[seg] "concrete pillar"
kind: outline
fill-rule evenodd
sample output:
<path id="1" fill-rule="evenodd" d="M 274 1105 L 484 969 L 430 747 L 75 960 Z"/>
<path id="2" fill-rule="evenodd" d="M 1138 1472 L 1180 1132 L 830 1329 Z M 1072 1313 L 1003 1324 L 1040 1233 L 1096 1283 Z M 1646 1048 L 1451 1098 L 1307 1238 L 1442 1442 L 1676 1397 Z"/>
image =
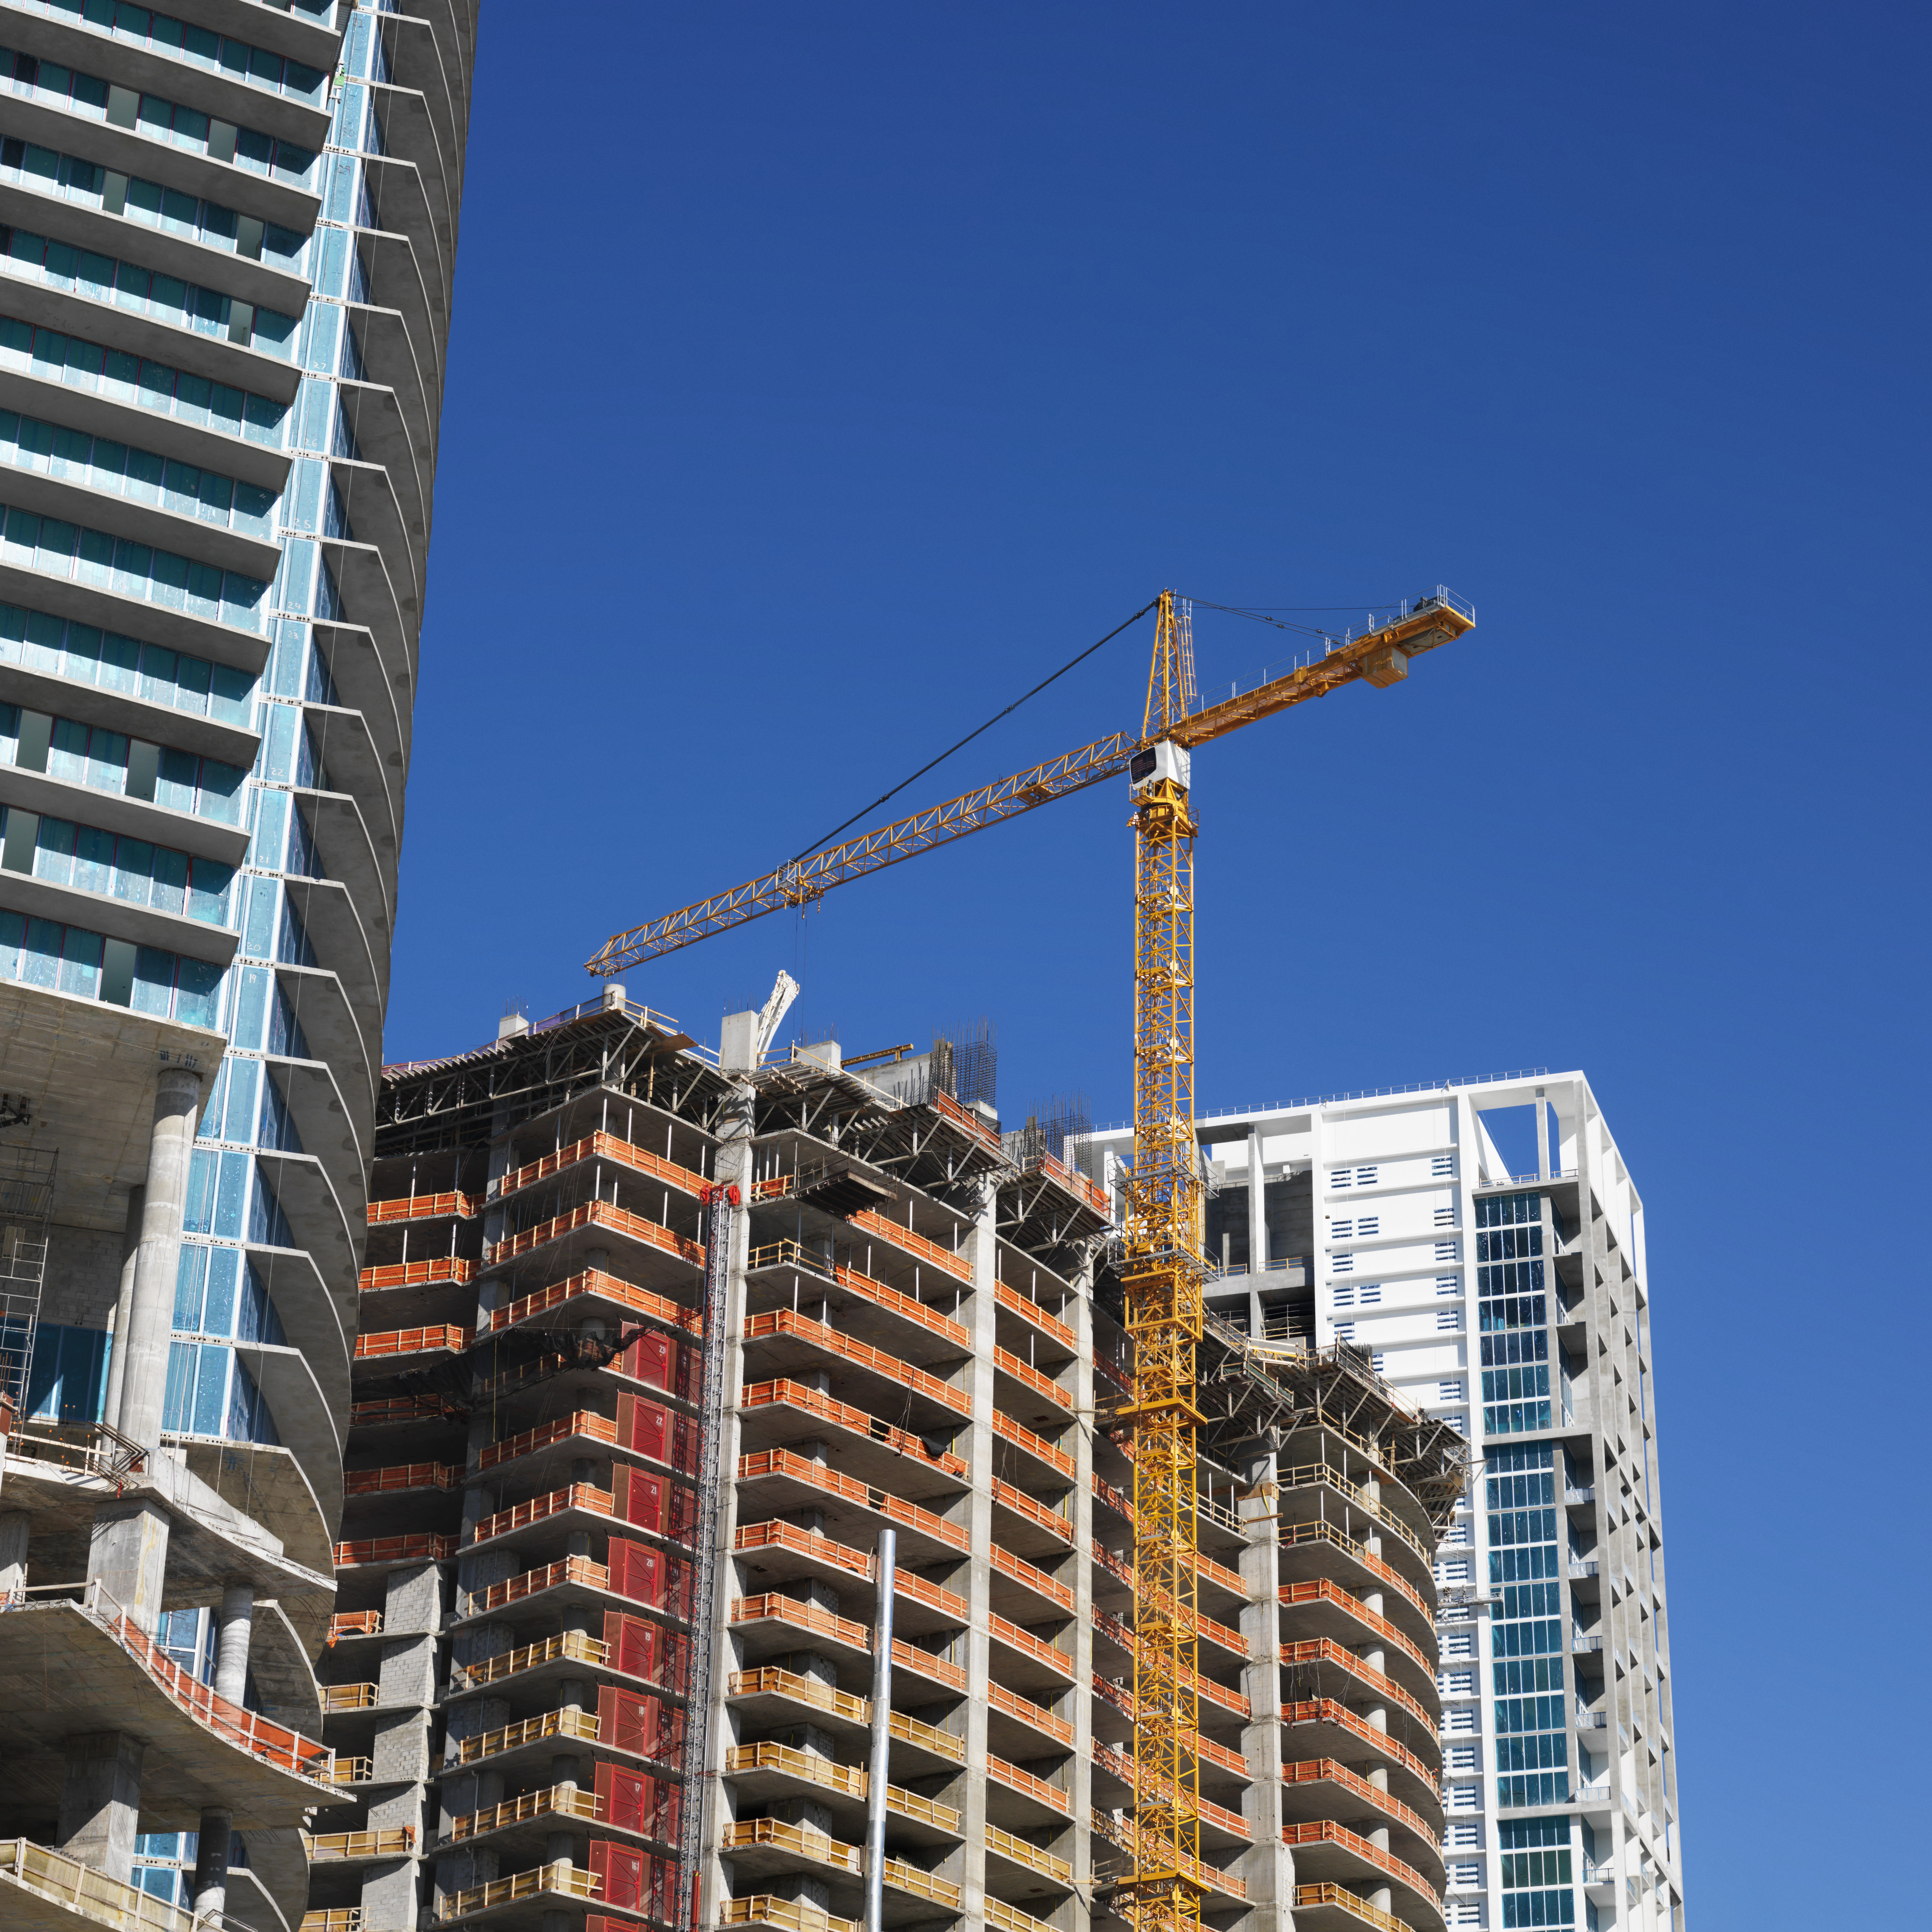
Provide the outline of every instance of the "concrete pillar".
<path id="1" fill-rule="evenodd" d="M 113 1317 L 109 1361 L 109 1376 L 104 1414 L 112 1422 L 118 1418 L 133 1300 L 136 1260 L 140 1250 L 146 1190 L 139 1184 L 130 1186 L 128 1211 L 124 1226 L 118 1295 Z"/>
<path id="2" fill-rule="evenodd" d="M 184 1210 L 201 1087 L 199 1072 L 170 1065 L 158 1073 L 139 1243 L 135 1255 L 116 1426 L 132 1440 L 150 1448 L 159 1444 Z M 122 1337 L 117 1334 L 116 1353 L 122 1352 Z"/>
<path id="3" fill-rule="evenodd" d="M 1092 1480 L 1095 1430 L 1088 1426 L 1074 1430 L 1071 1445 L 1076 1465 L 1076 1485 L 1070 1500 L 1077 1560 L 1073 1567 L 1076 1618 L 1070 1636 L 1075 1658 L 1075 1693 L 1069 1711 L 1074 1726 L 1074 1755 L 1069 1768 L 1072 1816 L 1071 1840 L 1065 1850 L 1076 1874 L 1089 1874 L 1094 1870 L 1095 1840 L 1092 1829 L 1094 1534 Z M 1094 1418 L 1097 1382 L 1094 1365 L 1092 1292 L 1097 1247 L 1088 1247 L 1073 1280 L 1077 1294 L 1062 1312 L 1075 1330 L 1077 1344 L 1075 1373 L 1076 1414 L 1084 1419 Z"/>
<path id="4" fill-rule="evenodd" d="M 10 1511 L 0 1514 L 0 1604 L 16 1595 L 26 1588 L 32 1517 L 24 1512 Z"/>
<path id="5" fill-rule="evenodd" d="M 1252 1843 L 1241 1864 L 1254 1925 L 1266 1932 L 1291 1924 L 1294 1865 L 1292 1851 L 1284 1843 L 1282 1771 L 1286 1750 L 1282 1732 L 1280 1588 L 1280 1532 L 1275 1452 L 1264 1448 L 1246 1459 L 1236 1508 L 1247 1538 L 1239 1562 L 1246 1598 L 1240 1622 L 1246 1658 L 1243 1683 L 1250 1706 L 1250 1720 L 1242 1735 L 1242 1750 L 1251 1781 L 1243 1809 Z"/>
<path id="6" fill-rule="evenodd" d="M 65 1855 L 124 1883 L 130 1880 L 139 1820 L 144 1742 L 124 1733 L 105 1732 L 73 1736 L 65 1741 L 66 1762 L 56 1832 L 57 1842 Z"/>
<path id="7" fill-rule="evenodd" d="M 130 1499 L 104 1502 L 97 1509 L 90 1534 L 88 1575 L 142 1630 L 152 1636 L 158 1627 L 161 1607 L 170 1528 L 169 1516 L 155 1503 Z"/>
<path id="8" fill-rule="evenodd" d="M 983 1687 L 990 1679 L 989 1613 L 992 1548 L 991 1474 L 998 1463 L 993 1421 L 994 1404 L 994 1350 L 997 1344 L 997 1190 L 990 1180 L 982 1181 L 971 1239 L 972 1298 L 960 1313 L 970 1331 L 970 1420 L 967 1452 L 972 1486 L 968 1500 L 970 1566 L 966 1591 L 970 1605 L 966 1668 L 968 1687 Z M 985 1828 L 988 1822 L 986 1778 L 976 1774 L 967 1778 L 962 1795 L 964 1845 L 959 1871 L 951 1875 L 963 1889 L 962 1910 L 969 1924 L 980 1924 L 986 1916 Z M 966 1765 L 983 1768 L 989 1751 L 988 1705 L 983 1694 L 970 1696 L 966 1708 Z"/>
<path id="9" fill-rule="evenodd" d="M 202 1812 L 199 1827 L 197 1858 L 194 1880 L 194 1910 L 197 1916 L 225 1910 L 230 1850 L 232 1832 L 232 1815 L 226 1810 L 210 1809 Z"/>
<path id="10" fill-rule="evenodd" d="M 1386 1914 L 1392 1912 L 1392 1889 L 1386 1886 L 1372 1888 L 1366 1896 L 1372 1907 Z M 1381 1499 L 1378 1479 L 1372 1465 L 1361 1486 L 1364 1500 L 1372 1505 L 1378 1505 Z M 1378 1646 L 1364 1649 L 1364 1661 L 1372 1670 L 1385 1673 L 1387 1667 L 1386 1652 Z M 1385 1852 L 1390 1850 L 1390 1831 L 1386 1826 L 1373 1828 L 1366 1834 L 1370 1844 Z M 1364 1592 L 1364 1600 L 1367 1609 L 1379 1616 L 1385 1613 L 1384 1592 L 1378 1589 Z M 1384 1731 L 1388 1728 L 1387 1707 L 1376 1705 L 1366 1712 L 1368 1722 Z M 1366 1780 L 1375 1788 L 1385 1792 L 1388 1788 L 1388 1772 L 1384 1766 L 1370 1769 Z M 1382 1554 L 1382 1538 L 1372 1523 L 1364 1538 L 1364 1546 L 1372 1556 Z"/>
<path id="11" fill-rule="evenodd" d="M 225 1586 L 217 1613 L 218 1642 L 214 1689 L 218 1694 L 239 1706 L 244 1702 L 251 1642 L 254 1588 L 248 1583 L 232 1583 Z"/>
<path id="12" fill-rule="evenodd" d="M 1264 1273 L 1270 1264 L 1269 1244 L 1266 1216 L 1262 1138 L 1258 1131 L 1251 1131 L 1248 1137 L 1249 1208 L 1248 1210 L 1250 1270 L 1251 1276 Z"/>

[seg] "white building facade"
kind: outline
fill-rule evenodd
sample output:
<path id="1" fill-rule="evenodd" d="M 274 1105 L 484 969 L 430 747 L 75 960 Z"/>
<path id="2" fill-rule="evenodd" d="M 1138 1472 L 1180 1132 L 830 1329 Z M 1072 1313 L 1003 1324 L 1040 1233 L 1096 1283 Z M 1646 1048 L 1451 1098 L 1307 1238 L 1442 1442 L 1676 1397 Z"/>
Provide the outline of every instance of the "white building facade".
<path id="1" fill-rule="evenodd" d="M 1680 1932 L 1684 1920 L 1642 1203 L 1583 1074 L 1544 1072 L 1343 1096 L 1201 1119 L 1197 1126 L 1209 1186 L 1210 1312 L 1257 1338 L 1354 1342 L 1416 1407 L 1452 1421 L 1472 1443 L 1471 1487 L 1438 1559 L 1449 1924 Z M 1082 1162 L 1113 1186 L 1132 1148 L 1130 1128 L 1093 1135 Z"/>

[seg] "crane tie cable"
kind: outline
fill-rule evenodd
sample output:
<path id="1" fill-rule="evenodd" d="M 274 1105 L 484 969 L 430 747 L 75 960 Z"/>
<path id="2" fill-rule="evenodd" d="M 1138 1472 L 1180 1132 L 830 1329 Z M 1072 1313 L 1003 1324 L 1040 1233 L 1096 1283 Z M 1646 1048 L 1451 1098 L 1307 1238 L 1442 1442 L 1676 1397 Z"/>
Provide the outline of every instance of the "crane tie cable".
<path id="1" fill-rule="evenodd" d="M 788 862 L 796 865 L 830 843 L 831 840 L 898 794 L 1105 646 L 1155 608 L 1160 601 L 1157 597 L 1090 646 L 1087 648 L 1029 691 L 886 792 L 864 807 L 827 834 L 809 844 Z"/>

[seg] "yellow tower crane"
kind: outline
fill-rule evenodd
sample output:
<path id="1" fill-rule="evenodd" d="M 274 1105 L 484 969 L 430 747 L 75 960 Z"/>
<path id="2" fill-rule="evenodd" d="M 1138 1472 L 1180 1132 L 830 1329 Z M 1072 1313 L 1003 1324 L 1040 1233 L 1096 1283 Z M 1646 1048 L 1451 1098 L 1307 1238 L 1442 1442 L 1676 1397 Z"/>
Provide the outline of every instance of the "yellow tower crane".
<path id="1" fill-rule="evenodd" d="M 1190 764 L 1192 749 L 1262 718 L 1359 680 L 1381 688 L 1406 679 L 1408 660 L 1472 628 L 1474 610 L 1440 588 L 1391 618 L 1284 675 L 1204 708 L 1196 692 L 1189 606 L 1170 591 L 1161 593 L 1142 725 L 874 830 L 612 938 L 586 968 L 604 977 L 784 907 L 809 905 L 832 887 L 1124 772 L 1130 779 L 1136 842 L 1135 1150 L 1126 1196 L 1124 1286 L 1136 1358 L 1132 1402 L 1119 1413 L 1134 1425 L 1136 1810 L 1127 1876 L 1115 1902 L 1140 1932 L 1197 1932 L 1202 1922 L 1198 1760 L 1196 1354 L 1203 1323 L 1202 1201 L 1193 1119 L 1194 910 Z"/>

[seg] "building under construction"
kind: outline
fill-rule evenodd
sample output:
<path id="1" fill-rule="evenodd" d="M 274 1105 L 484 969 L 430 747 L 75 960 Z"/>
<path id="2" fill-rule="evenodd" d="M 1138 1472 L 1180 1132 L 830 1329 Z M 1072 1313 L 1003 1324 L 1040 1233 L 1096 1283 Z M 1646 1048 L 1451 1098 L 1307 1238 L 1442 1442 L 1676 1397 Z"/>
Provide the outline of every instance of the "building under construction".
<path id="1" fill-rule="evenodd" d="M 406 1932 L 422 1922 L 569 1932 L 740 1924 L 841 1932 L 868 1923 L 1064 1931 L 1132 1920 L 1118 1889 L 1136 1849 L 1133 1370 L 1108 1193 L 1070 1161 L 1070 1110 L 1048 1106 L 1002 1136 L 988 1043 L 964 1037 L 843 1061 L 837 1045 L 770 1048 L 782 1004 L 727 1018 L 715 1052 L 609 987 L 602 1000 L 452 1058 L 386 1070 L 380 1106 L 332 1642 L 322 1664 L 328 1738 L 356 1805 L 317 1845 L 310 1922 L 317 1932 Z M 1216 1928 L 1444 1926 L 1434 1548 L 1464 1482 L 1462 1439 L 1400 1398 L 1348 1344 L 1258 1352 L 1234 1328 L 1212 1322 L 1202 1345 L 1196 1508 L 1197 1892 Z"/>

